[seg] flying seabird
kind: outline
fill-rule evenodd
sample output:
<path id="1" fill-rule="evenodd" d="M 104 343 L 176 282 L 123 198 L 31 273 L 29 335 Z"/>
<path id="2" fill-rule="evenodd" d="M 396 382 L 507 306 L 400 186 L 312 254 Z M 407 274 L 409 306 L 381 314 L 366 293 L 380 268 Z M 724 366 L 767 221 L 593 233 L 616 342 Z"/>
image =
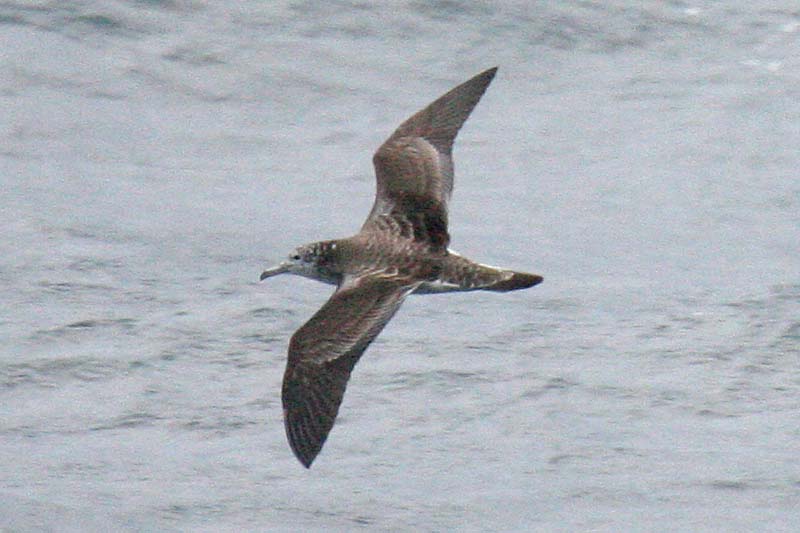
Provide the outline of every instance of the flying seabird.
<path id="1" fill-rule="evenodd" d="M 334 424 L 352 370 L 365 350 L 387 324 L 408 295 L 479 290 L 503 292 L 529 288 L 542 282 L 542 276 L 503 269 L 474 262 L 449 249 L 448 203 L 453 187 L 454 172 L 452 150 L 455 137 L 495 75 L 497 67 L 485 71 L 451 90 L 401 124 L 372 157 L 378 182 L 375 202 L 359 233 L 348 238 L 315 242 L 297 247 L 285 261 L 261 274 L 260 280 L 283 273 L 291 273 L 335 285 L 336 289 L 331 297 L 291 338 L 282 388 L 282 400 L 286 433 L 292 450 L 301 463 L 308 468 L 317 456 Z"/>

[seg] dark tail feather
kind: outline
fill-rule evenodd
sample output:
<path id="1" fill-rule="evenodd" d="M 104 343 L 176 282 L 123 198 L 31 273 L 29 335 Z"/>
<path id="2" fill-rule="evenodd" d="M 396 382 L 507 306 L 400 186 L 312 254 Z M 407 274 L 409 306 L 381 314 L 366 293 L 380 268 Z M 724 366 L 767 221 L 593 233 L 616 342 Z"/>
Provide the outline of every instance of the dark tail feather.
<path id="1" fill-rule="evenodd" d="M 544 281 L 541 275 L 517 272 L 475 262 L 460 255 L 450 250 L 438 280 L 433 283 L 424 284 L 415 292 L 420 293 L 439 293 L 446 292 L 484 290 L 500 292 L 505 292 L 532 287 Z"/>
<path id="2" fill-rule="evenodd" d="M 509 278 L 481 288 L 485 290 L 500 292 L 505 292 L 528 288 L 537 285 L 543 281 L 543 277 L 538 275 L 518 272 L 512 272 L 512 276 Z"/>

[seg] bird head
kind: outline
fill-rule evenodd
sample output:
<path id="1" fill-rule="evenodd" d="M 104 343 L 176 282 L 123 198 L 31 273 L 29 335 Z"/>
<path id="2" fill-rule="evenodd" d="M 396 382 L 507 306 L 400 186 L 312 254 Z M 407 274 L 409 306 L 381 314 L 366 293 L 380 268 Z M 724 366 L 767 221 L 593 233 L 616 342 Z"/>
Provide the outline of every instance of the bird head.
<path id="1" fill-rule="evenodd" d="M 302 276 L 313 277 L 313 273 L 317 270 L 319 261 L 319 247 L 316 242 L 312 244 L 299 246 L 292 251 L 288 256 L 286 260 L 275 266 L 267 269 L 261 274 L 260 279 L 261 280 L 284 273 L 289 273 Z"/>

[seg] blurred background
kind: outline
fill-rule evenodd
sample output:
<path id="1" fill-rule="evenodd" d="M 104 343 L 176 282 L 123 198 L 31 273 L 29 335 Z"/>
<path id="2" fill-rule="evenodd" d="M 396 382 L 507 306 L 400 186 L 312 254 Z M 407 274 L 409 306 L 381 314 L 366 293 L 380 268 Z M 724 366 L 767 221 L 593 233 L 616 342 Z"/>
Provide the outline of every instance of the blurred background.
<path id="1" fill-rule="evenodd" d="M 796 528 L 800 498 L 800 178 L 800 8 L 796 1 L 696 1 L 306 2 L 110 0 L 0 2 L 0 508 L 0 529 L 15 531 L 149 530 L 154 531 L 310 530 L 787 531 Z M 356 233 L 374 200 L 371 154 L 400 122 L 455 85 L 494 65 L 501 69 L 455 143 L 456 184 L 450 212 L 452 247 L 472 259 L 544 275 L 542 286 L 511 294 L 460 294 L 410 298 L 358 364 L 329 442 L 309 472 L 295 460 L 284 437 L 279 390 L 290 336 L 329 296 L 332 288 L 293 276 L 258 283 L 259 273 L 299 244 Z"/>

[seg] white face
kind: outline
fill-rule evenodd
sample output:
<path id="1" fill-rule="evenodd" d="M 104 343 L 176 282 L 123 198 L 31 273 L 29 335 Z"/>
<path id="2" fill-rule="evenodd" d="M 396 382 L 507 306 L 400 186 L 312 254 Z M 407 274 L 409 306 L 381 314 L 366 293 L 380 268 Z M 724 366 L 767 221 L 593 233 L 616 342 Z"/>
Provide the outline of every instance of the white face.
<path id="1" fill-rule="evenodd" d="M 336 243 L 318 242 L 300 246 L 294 249 L 288 256 L 286 260 L 275 266 L 264 271 L 261 275 L 261 280 L 285 273 L 289 273 L 336 285 L 341 281 L 341 276 L 320 266 L 321 261 L 324 265 L 325 252 L 336 249 Z"/>
<path id="2" fill-rule="evenodd" d="M 303 245 L 298 247 L 289 254 L 288 259 L 288 270 L 293 273 L 301 275 L 304 275 L 315 270 L 316 260 L 316 253 L 312 246 Z"/>
<path id="3" fill-rule="evenodd" d="M 281 274 L 286 273 L 290 273 L 303 276 L 314 277 L 316 256 L 314 250 L 311 246 L 304 245 L 297 248 L 290 253 L 286 261 L 264 271 L 261 275 L 261 280 Z"/>
<path id="4" fill-rule="evenodd" d="M 290 253 L 288 258 L 290 262 L 294 264 L 313 263 L 315 254 L 311 247 L 306 245 L 302 245 L 297 247 Z"/>

